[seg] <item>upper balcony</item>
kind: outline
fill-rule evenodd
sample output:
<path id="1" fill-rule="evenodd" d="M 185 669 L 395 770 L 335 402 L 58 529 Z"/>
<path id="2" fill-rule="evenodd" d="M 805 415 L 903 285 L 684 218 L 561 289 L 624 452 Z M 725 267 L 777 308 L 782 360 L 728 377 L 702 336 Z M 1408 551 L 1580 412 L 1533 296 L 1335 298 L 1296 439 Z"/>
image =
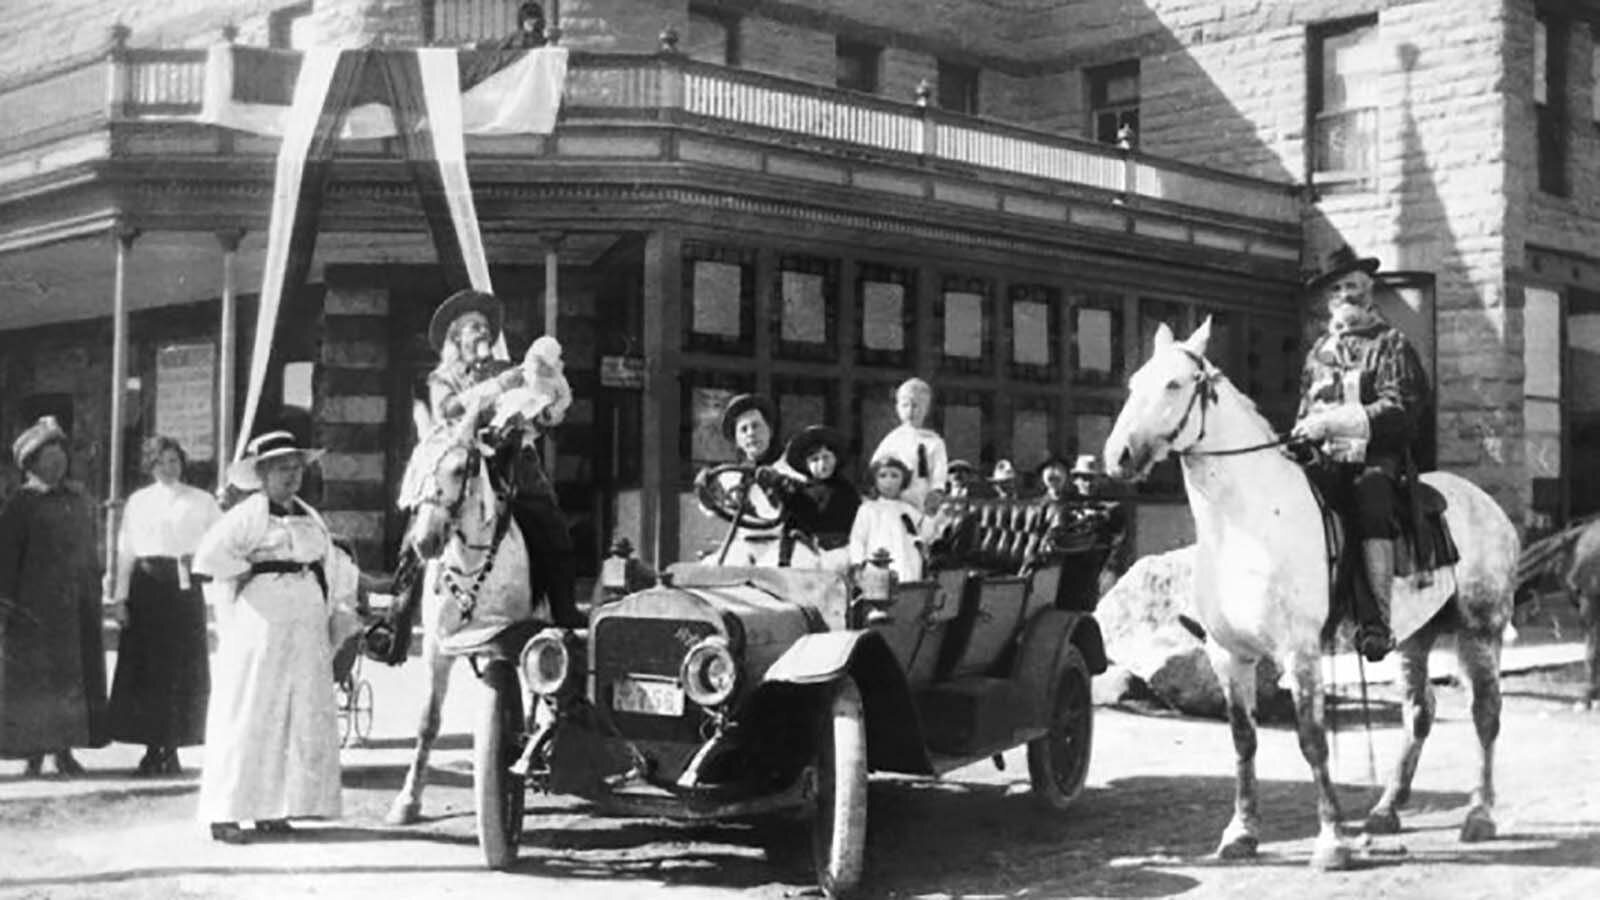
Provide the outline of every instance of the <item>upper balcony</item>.
<path id="1" fill-rule="evenodd" d="M 974 216 L 1008 217 L 1033 230 L 1064 226 L 1114 236 L 1187 243 L 1195 254 L 1237 254 L 1290 275 L 1298 261 L 1303 196 L 1300 187 L 1251 178 L 986 119 L 952 114 L 919 101 L 904 102 L 693 61 L 675 53 L 618 55 L 572 52 L 557 131 L 551 138 L 468 140 L 477 182 L 521 180 L 535 163 L 548 160 L 648 166 L 653 163 L 730 167 L 743 177 L 804 177 L 842 198 L 957 204 Z M 207 85 L 205 49 L 142 49 L 116 44 L 107 53 L 73 61 L 0 88 L 0 205 L 48 195 L 63 185 L 84 183 L 123 164 L 165 165 L 170 178 L 172 160 L 225 160 L 234 172 L 269 181 L 276 140 L 232 133 L 198 122 Z M 371 162 L 399 154 L 391 141 L 360 151 Z M 0 238 L 0 249 L 33 243 L 14 229 Z"/>

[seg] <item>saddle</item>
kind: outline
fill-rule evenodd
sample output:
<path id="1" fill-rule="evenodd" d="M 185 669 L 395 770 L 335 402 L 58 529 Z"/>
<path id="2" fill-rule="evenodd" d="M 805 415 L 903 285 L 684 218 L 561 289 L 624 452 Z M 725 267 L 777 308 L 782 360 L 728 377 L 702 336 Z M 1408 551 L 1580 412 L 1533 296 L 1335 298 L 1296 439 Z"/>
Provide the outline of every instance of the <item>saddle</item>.
<path id="1" fill-rule="evenodd" d="M 1436 489 L 1416 478 L 1403 481 L 1400 487 L 1402 513 L 1396 523 L 1395 572 L 1397 577 L 1421 576 L 1457 562 L 1460 556 L 1444 515 L 1448 505 L 1446 498 Z M 1351 547 L 1346 539 L 1349 528 L 1342 513 L 1329 504 L 1314 480 L 1307 479 L 1321 513 L 1326 539 L 1331 600 L 1328 620 L 1324 627 L 1324 638 L 1331 638 L 1341 621 L 1348 619 L 1359 622 L 1363 614 L 1371 611 L 1374 603 L 1361 568 L 1360 548 Z"/>

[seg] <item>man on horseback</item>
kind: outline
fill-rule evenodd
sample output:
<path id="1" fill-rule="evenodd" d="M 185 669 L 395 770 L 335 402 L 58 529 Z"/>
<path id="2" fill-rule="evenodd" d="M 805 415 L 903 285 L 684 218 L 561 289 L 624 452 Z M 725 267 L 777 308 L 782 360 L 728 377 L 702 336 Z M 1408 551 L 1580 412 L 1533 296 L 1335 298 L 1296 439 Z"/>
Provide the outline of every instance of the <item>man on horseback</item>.
<path id="1" fill-rule="evenodd" d="M 452 420 L 467 414 L 479 414 L 484 425 L 494 400 L 502 394 L 524 388 L 527 380 L 524 368 L 494 357 L 490 348 L 501 332 L 503 311 L 497 297 L 480 291 L 462 290 L 448 297 L 435 312 L 429 327 L 429 338 L 441 361 L 428 377 L 430 405 L 436 421 Z M 543 465 L 533 434 L 522 428 L 510 428 L 495 437 L 499 473 L 513 488 L 510 511 L 522 534 L 527 551 L 533 597 L 545 593 L 555 625 L 580 628 L 588 623 L 576 607 L 574 547 L 554 486 Z M 559 423 L 541 418 L 536 424 L 547 428 Z"/>
<path id="2" fill-rule="evenodd" d="M 1418 441 L 1429 388 L 1418 354 L 1402 332 L 1387 322 L 1373 304 L 1373 275 L 1380 266 L 1377 258 L 1360 258 L 1346 245 L 1331 254 L 1324 271 L 1307 282 L 1307 291 L 1323 293 L 1330 317 L 1325 332 L 1310 350 L 1304 366 L 1299 411 L 1292 435 L 1320 449 L 1307 472 L 1332 507 L 1345 519 L 1353 540 L 1359 540 L 1373 609 L 1358 617 L 1357 649 L 1370 661 L 1380 661 L 1395 644 L 1389 621 L 1400 515 L 1403 481 L 1415 478 L 1414 444 Z"/>

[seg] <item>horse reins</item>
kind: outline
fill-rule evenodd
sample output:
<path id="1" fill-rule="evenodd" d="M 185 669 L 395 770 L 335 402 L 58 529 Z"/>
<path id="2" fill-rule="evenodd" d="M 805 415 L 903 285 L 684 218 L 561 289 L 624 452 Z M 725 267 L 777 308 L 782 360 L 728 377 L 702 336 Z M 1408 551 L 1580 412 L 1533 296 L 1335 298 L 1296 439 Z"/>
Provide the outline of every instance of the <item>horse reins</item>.
<path id="1" fill-rule="evenodd" d="M 479 591 L 494 567 L 499 548 L 509 530 L 511 516 L 508 501 L 505 508 L 499 512 L 493 536 L 488 546 L 471 544 L 458 524 L 455 528 L 456 536 L 467 550 L 485 551 L 486 555 L 482 563 L 474 569 L 470 583 L 463 588 L 458 579 L 469 574 L 453 566 L 441 567 L 439 579 L 459 603 L 462 623 L 469 622 L 476 607 Z M 482 462 L 482 454 L 474 447 L 468 450 L 467 478 L 476 478 Z M 445 509 L 452 520 L 459 522 L 460 508 L 468 492 L 463 488 L 460 496 Z M 441 505 L 430 495 L 420 501 L 418 505 Z M 514 492 L 514 486 L 508 486 L 507 498 Z"/>
<path id="2" fill-rule="evenodd" d="M 1179 344 L 1178 348 L 1191 359 L 1197 369 L 1195 376 L 1196 386 L 1182 415 L 1176 425 L 1164 438 L 1171 445 L 1187 426 L 1191 415 L 1199 407 L 1199 430 L 1194 443 L 1188 449 L 1171 451 L 1176 455 L 1198 457 L 1217 457 L 1242 455 L 1285 446 L 1294 440 L 1292 435 L 1280 436 L 1268 441 L 1241 447 L 1218 450 L 1199 450 L 1194 448 L 1205 438 L 1207 407 L 1217 399 L 1214 379 L 1222 376 L 1218 373 L 1214 375 L 1207 372 L 1207 364 L 1203 357 Z"/>

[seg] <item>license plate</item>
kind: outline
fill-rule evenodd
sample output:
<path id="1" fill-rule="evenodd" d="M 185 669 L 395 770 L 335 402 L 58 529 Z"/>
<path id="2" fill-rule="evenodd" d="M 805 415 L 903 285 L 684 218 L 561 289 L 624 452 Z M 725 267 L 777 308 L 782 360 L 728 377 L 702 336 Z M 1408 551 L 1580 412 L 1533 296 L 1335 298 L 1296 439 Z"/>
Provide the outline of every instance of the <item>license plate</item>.
<path id="1" fill-rule="evenodd" d="M 674 683 L 659 681 L 650 681 L 624 677 L 615 682 L 613 696 L 613 708 L 618 711 L 640 714 L 676 717 L 681 716 L 684 710 L 684 695 L 682 689 Z"/>

